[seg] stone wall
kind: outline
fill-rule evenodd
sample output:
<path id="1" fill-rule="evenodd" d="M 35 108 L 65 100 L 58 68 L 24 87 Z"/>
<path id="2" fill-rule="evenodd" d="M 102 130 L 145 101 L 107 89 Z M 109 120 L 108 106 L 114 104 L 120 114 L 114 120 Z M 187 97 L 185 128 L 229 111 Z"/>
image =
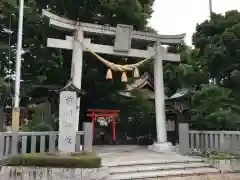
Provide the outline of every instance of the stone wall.
<path id="1" fill-rule="evenodd" d="M 91 169 L 81 169 L 75 168 L 77 169 L 71 168 L 52 168 L 32 167 L 11 167 L 5 166 L 1 168 L 0 173 L 0 179 L 9 180 L 23 180 L 21 179 L 28 180 L 110 180 L 108 168 Z"/>

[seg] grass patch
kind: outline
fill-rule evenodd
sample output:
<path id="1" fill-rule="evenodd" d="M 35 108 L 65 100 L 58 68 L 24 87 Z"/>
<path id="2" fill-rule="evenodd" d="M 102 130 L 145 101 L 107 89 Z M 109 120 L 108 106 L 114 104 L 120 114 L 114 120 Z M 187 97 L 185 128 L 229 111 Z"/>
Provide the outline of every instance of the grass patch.
<path id="1" fill-rule="evenodd" d="M 89 153 L 83 152 L 85 153 L 72 153 L 68 154 L 56 153 L 33 153 L 25 154 L 14 156 L 8 159 L 7 165 L 10 166 L 31 166 L 36 167 L 34 166 L 41 167 L 52 167 L 73 168 L 99 168 L 101 165 L 101 158 L 94 153 Z"/>

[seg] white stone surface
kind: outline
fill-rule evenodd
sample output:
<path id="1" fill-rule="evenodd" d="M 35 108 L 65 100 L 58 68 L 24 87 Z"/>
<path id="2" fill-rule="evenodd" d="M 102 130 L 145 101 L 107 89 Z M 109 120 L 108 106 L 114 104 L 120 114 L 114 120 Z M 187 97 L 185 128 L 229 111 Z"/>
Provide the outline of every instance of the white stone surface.
<path id="1" fill-rule="evenodd" d="M 78 22 L 64 18 L 61 17 L 51 13 L 47 10 L 43 10 L 42 13 L 45 17 L 46 16 L 50 18 L 50 25 L 56 26 L 61 28 L 65 30 L 74 30 L 77 28 L 77 24 L 82 26 L 83 30 L 84 31 L 91 32 L 95 34 L 106 35 L 110 35 L 114 36 L 116 33 L 116 27 L 107 27 L 104 25 L 90 24 L 88 23 Z M 155 41 L 159 38 L 161 42 L 165 44 L 179 44 L 183 43 L 183 39 L 185 38 L 185 34 L 173 35 L 161 35 L 154 33 L 149 33 L 136 31 L 132 31 L 132 39 L 139 39 L 149 41 Z"/>
<path id="2" fill-rule="evenodd" d="M 173 163 L 168 164 L 162 163 L 164 164 L 148 164 L 124 166 L 120 166 L 112 167 L 110 169 L 110 173 L 112 174 L 121 173 L 136 172 L 153 171 L 173 170 L 184 169 L 190 169 L 201 168 L 210 167 L 210 165 L 202 162 L 194 163 L 194 162 L 192 163 Z"/>
<path id="3" fill-rule="evenodd" d="M 72 50 L 72 55 L 71 74 L 71 78 L 73 85 L 74 85 L 79 89 L 81 90 L 82 78 L 82 73 L 83 53 L 83 47 L 81 43 L 79 42 L 83 42 L 84 38 L 84 34 L 82 29 L 80 27 L 78 30 L 74 31 L 74 34 L 73 34 L 75 38 L 67 39 L 68 40 L 63 40 L 48 38 L 47 41 L 47 45 L 48 47 L 64 49 Z M 78 131 L 79 117 L 80 102 L 80 98 L 78 98 L 76 105 L 75 103 L 76 113 L 76 118 L 77 116 L 76 123 L 76 132 Z"/>
<path id="4" fill-rule="evenodd" d="M 76 119 L 77 123 L 76 128 L 76 132 L 78 132 L 79 124 L 79 122 L 80 118 L 79 120 L 80 110 L 80 100 L 81 100 L 79 96 L 77 99 L 76 112 Z M 80 148 L 80 150 L 81 150 L 81 149 Z"/>
<path id="5" fill-rule="evenodd" d="M 160 153 L 164 153 L 173 152 L 174 148 L 173 149 L 172 143 L 168 142 L 161 143 L 157 142 L 156 142 L 152 145 L 148 146 L 148 150 Z"/>
<path id="6" fill-rule="evenodd" d="M 198 168 L 194 169 L 189 169 L 183 170 L 185 169 L 177 170 L 159 171 L 153 171 L 128 173 L 124 173 L 112 175 L 111 178 L 113 180 L 126 180 L 139 179 L 156 178 L 167 177 L 178 176 L 195 175 L 217 173 L 219 173 L 219 170 L 212 168 Z"/>
<path id="7" fill-rule="evenodd" d="M 168 141 L 167 140 L 166 124 L 165 107 L 165 100 L 164 91 L 163 72 L 163 67 L 162 63 L 163 61 L 161 53 L 163 52 L 163 50 L 159 41 L 157 41 L 155 45 L 155 48 L 156 52 L 159 52 L 158 56 L 157 54 L 154 61 L 154 79 L 155 99 L 155 106 L 156 118 L 157 138 L 157 142 L 161 142 L 160 143 Z"/>
<path id="8" fill-rule="evenodd" d="M 123 52 L 119 51 L 114 51 L 114 47 L 112 46 L 99 44 L 91 43 L 91 39 L 85 37 L 83 41 L 84 47 L 91 49 L 93 52 L 103 54 L 107 54 L 120 56 L 124 56 L 142 58 L 147 58 L 151 57 L 151 56 L 156 53 L 151 49 L 153 48 L 149 48 L 149 50 L 143 50 L 130 48 L 128 53 Z M 66 40 L 52 38 L 48 38 L 47 41 L 47 45 L 48 47 L 64 49 L 71 50 L 73 49 L 73 37 L 69 36 L 68 35 Z M 163 60 L 169 61 L 176 62 L 180 61 L 180 55 L 178 54 L 167 53 L 165 50 L 163 54 L 162 53 Z M 87 51 L 87 49 L 84 49 L 84 51 Z"/>
<path id="9" fill-rule="evenodd" d="M 146 146 L 131 146 L 127 145 L 125 146 L 94 146 L 93 151 L 97 152 L 97 153 L 102 159 L 102 165 L 105 166 L 117 166 L 122 165 L 120 166 L 131 165 L 147 164 L 178 163 L 182 163 L 189 162 L 193 163 L 202 162 L 202 160 L 197 158 L 194 158 L 186 156 L 182 156 L 176 153 L 170 152 L 172 153 L 158 153 L 151 151 L 148 150 Z"/>
<path id="10" fill-rule="evenodd" d="M 75 31 L 74 34 L 75 37 L 72 42 L 73 42 L 72 60 L 71 72 L 71 76 L 73 84 L 74 85 L 79 89 L 81 89 L 82 79 L 82 72 L 83 54 L 83 47 L 81 43 L 79 42 L 83 42 L 84 37 L 83 32 L 80 28 L 79 30 Z"/>
<path id="11" fill-rule="evenodd" d="M 95 146 L 94 149 L 102 159 L 103 166 L 107 166 L 112 180 L 135 179 L 139 178 L 146 180 L 150 178 L 157 179 L 168 178 L 172 176 L 181 177 L 187 175 L 192 175 L 214 173 L 219 173 L 219 170 L 214 168 L 210 168 L 209 164 L 205 164 L 202 159 L 194 158 L 186 156 L 182 156 L 176 153 L 156 153 L 152 151 L 148 151 L 146 146 L 131 146 L 127 145 L 125 146 Z"/>
<path id="12" fill-rule="evenodd" d="M 68 153 L 71 152 L 75 152 L 76 132 L 77 127 L 76 126 L 78 125 L 76 115 L 77 111 L 76 113 L 77 96 L 76 92 L 70 91 L 62 91 L 60 94 L 60 98 L 59 117 L 59 130 L 58 149 L 59 151 Z"/>
<path id="13" fill-rule="evenodd" d="M 214 167 L 221 170 L 223 173 L 230 172 L 239 172 L 240 170 L 240 160 L 236 159 L 224 160 L 208 159 L 205 159 L 205 162 L 211 164 L 213 168 Z"/>
<path id="14" fill-rule="evenodd" d="M 71 75 L 72 83 L 80 90 L 81 90 L 82 80 L 82 76 L 83 52 L 83 46 L 78 41 L 83 42 L 84 37 L 84 33 L 80 27 L 78 30 L 74 32 L 75 39 L 73 39 L 73 45 L 72 58 Z M 76 107 L 76 133 L 78 130 L 79 124 L 79 120 L 80 102 L 80 96 L 77 100 Z"/>

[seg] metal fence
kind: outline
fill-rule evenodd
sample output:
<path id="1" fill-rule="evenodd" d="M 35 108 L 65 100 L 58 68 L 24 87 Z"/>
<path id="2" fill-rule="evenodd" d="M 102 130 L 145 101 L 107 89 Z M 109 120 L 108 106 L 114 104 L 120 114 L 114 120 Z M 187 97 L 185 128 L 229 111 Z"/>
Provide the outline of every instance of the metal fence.
<path id="1" fill-rule="evenodd" d="M 56 131 L 50 131 L 48 132 L 0 132 L 0 161 L 4 160 L 14 155 L 27 153 L 50 152 L 56 152 L 58 149 L 58 132 Z M 84 123 L 84 127 L 83 131 L 81 131 L 77 132 L 75 146 L 76 144 L 76 152 L 82 151 L 86 151 L 91 152 L 92 150 L 92 124 L 90 123 Z"/>
<path id="2" fill-rule="evenodd" d="M 193 150 L 194 149 L 198 149 L 202 151 L 207 150 L 214 150 L 236 154 L 240 154 L 240 131 L 203 131 L 189 130 L 189 125 L 185 123 L 183 123 L 179 125 L 179 152 L 182 154 L 186 154 Z"/>

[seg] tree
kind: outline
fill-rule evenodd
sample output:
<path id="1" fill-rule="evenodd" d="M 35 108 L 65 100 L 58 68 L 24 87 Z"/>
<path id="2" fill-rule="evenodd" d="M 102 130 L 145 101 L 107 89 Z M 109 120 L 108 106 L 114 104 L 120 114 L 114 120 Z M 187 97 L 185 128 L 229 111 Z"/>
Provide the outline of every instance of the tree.
<path id="1" fill-rule="evenodd" d="M 239 86 L 238 78 L 240 77 L 239 69 L 240 65 L 239 61 L 240 55 L 240 36 L 239 32 L 240 22 L 240 13 L 237 11 L 229 11 L 224 14 L 226 15 L 217 14 L 213 14 L 210 20 L 207 20 L 200 24 L 197 24 L 196 31 L 193 36 L 193 44 L 195 47 L 194 51 L 196 52 L 195 65 L 197 77 L 202 77 L 205 75 L 204 80 L 199 83 L 196 77 L 193 76 L 193 86 L 199 88 L 193 88 L 191 105 L 191 117 L 190 121 L 195 128 L 202 129 L 222 129 L 229 128 L 233 129 L 239 127 Z M 190 72 L 194 69 L 191 63 L 187 61 L 187 67 L 189 67 Z M 211 85 L 211 83 L 215 83 L 217 85 Z M 190 56 L 189 58 L 195 56 Z"/>
<path id="2" fill-rule="evenodd" d="M 5 82 L 3 78 L 0 78 L 0 105 L 1 107 L 5 107 L 6 105 L 11 104 L 11 88 L 8 83 Z"/>
<path id="3" fill-rule="evenodd" d="M 192 96 L 191 111 L 192 114 L 190 122 L 193 128 L 204 129 L 222 130 L 227 128 L 230 129 L 235 129 L 239 127 L 240 123 L 240 107 L 234 103 L 234 100 L 231 94 L 231 91 L 225 88 L 219 87 L 216 85 L 202 85 L 201 89 L 194 92 Z"/>
<path id="4" fill-rule="evenodd" d="M 118 128 L 122 135 L 126 134 L 140 144 L 152 144 L 153 140 L 156 136 L 156 128 L 155 113 L 154 102 L 144 99 L 140 97 L 132 98 L 116 97 L 115 95 L 116 100 L 121 100 L 118 103 L 117 108 L 121 110 L 122 113 L 120 113 L 119 122 Z"/>
<path id="5" fill-rule="evenodd" d="M 71 52 L 48 48 L 46 47 L 47 37 L 64 37 L 66 32 L 60 32 L 55 29 L 50 28 L 47 20 L 41 17 L 41 9 L 46 8 L 52 12 L 70 19 L 93 23 L 104 24 L 102 25 L 108 24 L 114 26 L 119 23 L 130 24 L 134 24 L 136 30 L 144 30 L 147 26 L 147 20 L 150 16 L 152 12 L 151 7 L 154 1 L 136 0 L 129 1 L 125 0 L 118 1 L 114 0 L 86 0 L 80 1 L 74 0 L 67 3 L 63 0 L 52 0 L 48 1 L 44 0 L 30 0 L 25 3 L 24 24 L 24 28 L 23 47 L 25 51 L 23 55 L 24 62 L 22 66 L 22 78 L 25 82 L 37 84 L 54 84 L 64 86 L 69 78 L 71 63 L 69 60 L 71 59 Z M 0 21 L 1 26 L 0 43 L 10 48 L 6 48 L 0 52 L 2 62 L 7 62 L 3 66 L 4 72 L 2 72 L 2 77 L 6 75 L 6 69 L 12 73 L 14 73 L 15 59 L 15 53 L 17 38 L 17 26 L 18 8 L 15 0 L 8 1 L 4 0 L 4 7 L 1 11 L 2 17 Z M 98 89 L 104 85 L 109 86 L 104 79 L 106 68 L 98 62 L 95 58 L 88 54 L 85 54 L 84 68 L 83 87 L 86 91 L 90 91 L 90 89 Z M 39 98 L 49 93 L 46 90 L 45 94 L 37 89 L 32 89 L 28 94 L 28 96 Z M 6 29 L 10 29 L 11 34 L 5 32 Z M 11 41 L 10 46 L 8 45 L 9 37 L 11 37 Z M 11 56 L 9 60 L 8 53 L 11 52 Z M 95 84 L 96 88 L 91 87 Z M 100 99 L 95 97 L 94 99 Z"/>
<path id="6" fill-rule="evenodd" d="M 48 25 L 48 22 L 40 16 L 40 12 L 37 8 L 34 0 L 30 0 L 25 2 L 24 13 L 24 21 L 23 48 L 24 52 L 22 56 L 22 74 L 21 72 L 22 80 L 25 82 L 37 84 L 50 84 L 54 81 L 52 80 L 57 78 L 59 79 L 58 84 L 64 84 L 64 80 L 67 79 L 63 73 L 59 73 L 64 70 L 63 63 L 61 57 L 60 50 L 52 51 L 45 47 L 46 41 L 46 37 L 52 33 L 52 32 Z M 18 18 L 18 9 L 17 2 L 13 0 L 9 1 L 3 1 L 4 7 L 1 11 L 2 17 L 0 20 L 0 44 L 3 44 L 5 48 L 0 48 L 1 68 L 0 75 L 5 78 L 12 78 L 15 71 L 16 48 L 17 40 Z M 23 92 L 27 97 L 35 97 L 35 89 Z M 22 100 L 25 97 L 21 96 Z M 41 96 L 43 96 L 43 91 Z"/>
<path id="7" fill-rule="evenodd" d="M 68 33 L 49 27 L 49 21 L 41 16 L 41 10 L 46 9 L 61 16 L 74 20 L 96 24 L 116 26 L 118 24 L 129 24 L 134 25 L 134 29 L 143 31 L 148 30 L 147 23 L 148 18 L 151 17 L 153 0 L 80 0 L 73 0 L 69 1 L 63 0 L 30 0 L 25 1 L 24 18 L 24 23 L 23 46 L 24 50 L 22 68 L 22 80 L 28 84 L 47 85 L 56 85 L 63 87 L 69 79 L 70 73 L 72 53 L 69 51 L 53 49 L 46 47 L 47 37 L 63 38 Z M 81 99 L 81 119 L 85 119 L 85 114 L 86 108 L 119 108 L 115 105 L 118 104 L 121 109 L 121 114 L 125 117 L 134 115 L 135 119 L 143 119 L 142 115 L 138 114 L 139 109 L 135 108 L 131 110 L 126 111 L 126 102 L 122 102 L 122 98 L 116 95 L 118 90 L 125 87 L 120 81 L 120 74 L 116 74 L 113 81 L 106 81 L 105 76 L 107 68 L 89 53 L 84 53 L 83 72 L 83 78 L 82 87 L 88 94 Z M 4 77 L 14 74 L 15 68 L 15 55 L 17 39 L 18 15 L 18 7 L 15 0 L 4 0 L 4 8 L 0 9 L 1 13 L 0 24 L 0 47 L 5 47 L 0 49 L 0 56 L 2 64 L 0 75 Z M 39 103 L 39 99 L 51 99 L 53 103 L 58 104 L 58 97 L 55 92 L 51 93 L 46 89 L 33 88 L 24 88 L 24 93 L 26 97 L 31 97 L 31 101 L 27 98 L 22 97 L 21 106 L 24 106 L 30 103 L 35 104 Z M 122 58 L 118 58 L 110 56 L 103 56 L 107 59 L 116 59 L 112 62 L 123 63 Z M 92 37 L 96 43 L 103 41 L 108 44 L 112 43 L 110 39 L 99 39 Z M 29 124 L 31 130 L 36 128 L 41 121 L 35 119 L 35 122 Z M 145 107 L 145 101 L 140 101 L 134 105 L 138 105 L 140 109 Z M 148 119 L 148 114 L 143 116 Z M 134 103 L 130 99 L 129 104 Z M 116 98 L 112 98 L 115 94 Z"/>
<path id="8" fill-rule="evenodd" d="M 211 78 L 215 78 L 217 84 L 222 85 L 226 87 L 230 87 L 231 81 L 231 75 L 234 70 L 238 70 L 240 67 L 239 59 L 240 57 L 240 40 L 239 42 L 240 36 L 239 32 L 240 30 L 240 13 L 237 11 L 229 11 L 224 14 L 226 15 L 217 14 L 213 14 L 210 20 L 205 20 L 202 24 L 198 24 L 196 28 L 196 32 L 193 36 L 193 45 L 198 49 L 200 53 L 203 58 L 201 60 L 202 68 L 204 72 L 209 73 Z"/>
<path id="9" fill-rule="evenodd" d="M 183 47 L 175 47 L 173 46 L 169 47 L 168 51 L 172 53 L 180 53 L 181 61 L 179 64 L 173 63 L 175 64 L 167 64 L 165 67 L 164 72 L 166 84 L 169 89 L 173 89 L 172 93 L 176 93 L 176 89 L 182 88 L 186 88 L 190 90 L 193 88 L 198 88 L 201 84 L 205 84 L 208 83 L 208 77 L 202 69 L 200 59 L 201 61 L 201 56 L 199 55 L 199 51 L 196 49 L 192 49 L 192 48 L 185 45 L 181 46 Z"/>

